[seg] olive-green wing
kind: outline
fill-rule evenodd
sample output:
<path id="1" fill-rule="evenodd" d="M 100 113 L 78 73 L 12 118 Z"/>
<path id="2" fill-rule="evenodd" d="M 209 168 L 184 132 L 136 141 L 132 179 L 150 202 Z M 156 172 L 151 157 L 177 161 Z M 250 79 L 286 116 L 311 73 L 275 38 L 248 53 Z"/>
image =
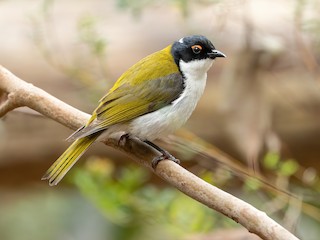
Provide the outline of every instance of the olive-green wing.
<path id="1" fill-rule="evenodd" d="M 152 80 L 147 80 L 135 85 L 123 84 L 111 92 L 108 93 L 102 100 L 100 104 L 93 114 L 94 120 L 90 122 L 87 126 L 71 137 L 73 138 L 78 138 L 87 136 L 100 131 L 104 130 L 113 125 L 129 121 L 140 116 L 157 110 L 172 103 L 176 99 L 180 96 L 184 89 L 184 83 L 182 75 L 179 72 L 177 73 L 170 74 L 164 77 Z"/>

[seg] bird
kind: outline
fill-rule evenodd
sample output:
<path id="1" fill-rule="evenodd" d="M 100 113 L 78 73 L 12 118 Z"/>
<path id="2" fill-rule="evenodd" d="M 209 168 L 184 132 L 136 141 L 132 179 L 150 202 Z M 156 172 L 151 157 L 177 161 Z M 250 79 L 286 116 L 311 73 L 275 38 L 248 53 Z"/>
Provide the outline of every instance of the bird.
<path id="1" fill-rule="evenodd" d="M 87 149 L 95 142 L 109 137 L 117 133 L 122 133 L 120 138 L 134 136 L 159 151 L 162 154 L 151 161 L 154 169 L 161 160 L 166 159 L 179 163 L 170 153 L 153 143 L 153 140 L 172 133 L 179 128 L 189 119 L 205 89 L 207 73 L 216 58 L 227 57 L 224 53 L 218 51 L 207 37 L 200 35 L 191 35 L 184 37 L 164 48 L 140 60 L 121 75 L 106 95 L 101 98 L 97 107 L 93 112 L 91 117 L 87 123 L 76 131 L 69 137 L 73 142 L 67 149 L 51 166 L 41 180 L 48 180 L 50 186 L 57 185 Z"/>

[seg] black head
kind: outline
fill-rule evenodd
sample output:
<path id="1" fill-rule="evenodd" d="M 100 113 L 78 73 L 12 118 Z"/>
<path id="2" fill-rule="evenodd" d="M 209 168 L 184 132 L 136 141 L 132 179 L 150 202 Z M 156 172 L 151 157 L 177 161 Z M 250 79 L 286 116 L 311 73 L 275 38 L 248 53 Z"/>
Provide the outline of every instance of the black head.
<path id="1" fill-rule="evenodd" d="M 214 45 L 205 37 L 200 35 L 191 35 L 193 36 L 188 36 L 180 39 L 180 40 L 173 43 L 172 47 L 171 52 L 176 63 L 179 67 L 179 61 L 182 60 L 185 62 L 189 62 L 193 60 L 198 60 L 210 58 L 210 59 L 214 59 L 217 57 L 225 57 L 225 55 L 221 52 L 215 49 Z"/>

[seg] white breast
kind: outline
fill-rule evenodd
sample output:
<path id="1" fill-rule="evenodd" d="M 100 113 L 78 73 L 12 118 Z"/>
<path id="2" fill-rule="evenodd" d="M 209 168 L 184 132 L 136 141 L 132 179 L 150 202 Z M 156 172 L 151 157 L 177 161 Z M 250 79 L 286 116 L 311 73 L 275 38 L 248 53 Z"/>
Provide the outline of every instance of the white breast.
<path id="1" fill-rule="evenodd" d="M 200 60 L 195 60 L 187 63 L 180 60 L 180 68 L 184 75 L 185 79 L 185 88 L 182 94 L 173 103 L 154 112 L 139 117 L 131 122 L 128 129 L 130 133 L 142 139 L 152 140 L 164 135 L 171 133 L 182 126 L 189 118 L 194 110 L 204 90 L 206 84 L 207 72 L 214 61 L 210 59 L 204 59 Z"/>

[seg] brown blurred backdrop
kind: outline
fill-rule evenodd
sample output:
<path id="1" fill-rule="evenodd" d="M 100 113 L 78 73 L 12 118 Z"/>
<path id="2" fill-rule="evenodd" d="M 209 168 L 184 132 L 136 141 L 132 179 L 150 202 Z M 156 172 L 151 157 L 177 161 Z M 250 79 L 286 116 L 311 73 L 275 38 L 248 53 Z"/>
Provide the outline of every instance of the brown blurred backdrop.
<path id="1" fill-rule="evenodd" d="M 294 158 L 301 167 L 301 181 L 305 173 L 313 182 L 320 170 L 320 125 L 319 121 L 320 105 L 320 73 L 319 69 L 320 53 L 320 25 L 319 20 L 320 4 L 316 1 L 252 1 L 229 0 L 225 1 L 106 1 L 98 0 L 68 1 L 2 0 L 0 4 L 0 63 L 21 78 L 41 88 L 62 100 L 86 112 L 91 112 L 100 98 L 123 71 L 143 57 L 162 48 L 185 35 L 202 34 L 211 39 L 216 47 L 227 55 L 226 59 L 216 61 L 208 76 L 208 86 L 202 99 L 186 128 L 240 161 L 249 166 L 257 164 L 268 151 L 277 152 L 284 158 Z M 68 145 L 64 140 L 72 131 L 48 119 L 38 116 L 22 108 L 5 116 L 0 123 L 0 204 L 10 208 L 10 202 L 26 196 L 25 192 L 45 192 L 46 198 L 53 191 L 59 194 L 65 190 L 48 188 L 46 183 L 39 180 L 49 166 L 63 151 Z M 85 156 L 99 155 L 117 159 L 123 164 L 130 161 L 115 151 L 97 144 Z M 98 223 L 101 216 L 97 213 L 94 218 Z M 90 203 L 79 204 L 90 209 Z M 68 239 L 80 239 L 71 234 Z M 96 210 L 83 210 L 86 214 Z"/>

